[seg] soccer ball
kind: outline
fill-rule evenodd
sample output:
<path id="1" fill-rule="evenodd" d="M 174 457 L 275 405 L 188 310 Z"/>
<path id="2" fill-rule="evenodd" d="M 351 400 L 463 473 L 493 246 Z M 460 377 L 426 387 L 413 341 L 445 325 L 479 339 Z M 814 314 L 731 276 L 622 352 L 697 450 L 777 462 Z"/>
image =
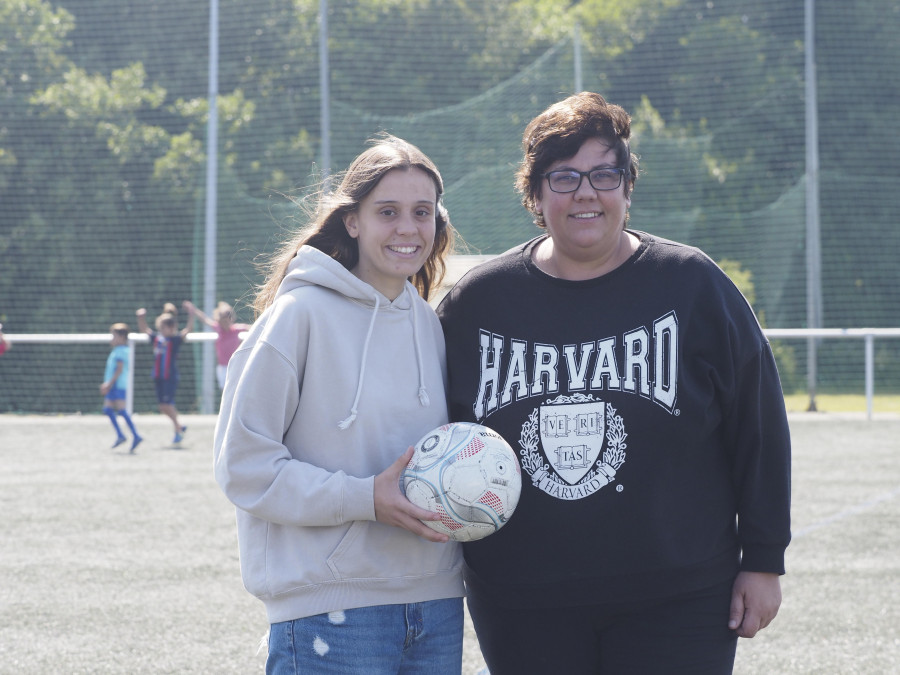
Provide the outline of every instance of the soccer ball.
<path id="1" fill-rule="evenodd" d="M 501 528 L 512 515 L 517 505 L 521 490 L 521 471 L 514 452 L 507 442 L 493 430 L 479 424 L 459 422 L 447 424 L 432 430 L 416 443 L 413 457 L 401 475 L 401 487 L 409 500 L 420 507 L 440 514 L 440 521 L 423 521 L 427 525 L 457 541 L 473 541 L 486 537 Z"/>

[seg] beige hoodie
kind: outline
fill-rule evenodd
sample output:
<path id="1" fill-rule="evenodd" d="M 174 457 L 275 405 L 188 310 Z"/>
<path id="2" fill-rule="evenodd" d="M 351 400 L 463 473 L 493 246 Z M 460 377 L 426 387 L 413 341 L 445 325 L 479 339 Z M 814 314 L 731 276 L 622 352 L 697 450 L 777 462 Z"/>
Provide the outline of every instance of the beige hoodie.
<path id="1" fill-rule="evenodd" d="M 230 361 L 215 438 L 215 477 L 236 510 L 242 575 L 246 588 L 264 602 L 271 623 L 363 606 L 417 602 L 464 595 L 461 577 L 462 554 L 459 545 L 431 543 L 405 530 L 375 522 L 373 479 L 430 430 L 447 422 L 445 351 L 443 334 L 434 312 L 409 283 L 393 302 L 319 250 L 304 245 L 295 258 L 273 304 L 263 313 Z"/>

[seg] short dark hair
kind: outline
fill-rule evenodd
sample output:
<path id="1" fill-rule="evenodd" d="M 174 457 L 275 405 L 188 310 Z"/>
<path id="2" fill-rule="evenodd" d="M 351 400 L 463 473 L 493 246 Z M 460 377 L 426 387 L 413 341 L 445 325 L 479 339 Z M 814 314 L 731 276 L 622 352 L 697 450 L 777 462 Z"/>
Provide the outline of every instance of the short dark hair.
<path id="1" fill-rule="evenodd" d="M 541 195 L 543 176 L 550 165 L 559 160 L 574 157 L 586 140 L 594 138 L 602 140 L 615 152 L 618 166 L 626 169 L 624 192 L 629 197 L 639 173 L 638 158 L 630 149 L 631 117 L 621 106 L 608 103 L 599 93 L 583 92 L 571 96 L 550 106 L 531 121 L 526 128 L 523 137 L 523 159 L 516 175 L 516 188 L 522 195 L 522 203 L 535 217 L 536 225 L 544 227 L 543 218 L 536 210 L 536 201 Z"/>

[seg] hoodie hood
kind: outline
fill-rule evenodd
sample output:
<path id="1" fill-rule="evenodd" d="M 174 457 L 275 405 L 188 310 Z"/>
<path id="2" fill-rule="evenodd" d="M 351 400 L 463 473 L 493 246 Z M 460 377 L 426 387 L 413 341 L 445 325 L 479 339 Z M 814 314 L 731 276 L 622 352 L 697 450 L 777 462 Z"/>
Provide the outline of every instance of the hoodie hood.
<path id="1" fill-rule="evenodd" d="M 285 293 L 304 285 L 316 285 L 336 291 L 348 298 L 368 304 L 373 304 L 376 300 L 382 305 L 388 304 L 401 309 L 409 309 L 413 297 L 418 295 L 414 287 L 408 281 L 403 293 L 392 302 L 386 296 L 369 284 L 357 277 L 339 262 L 318 249 L 304 244 L 299 250 L 289 265 L 288 270 L 276 293 L 276 299 Z"/>
<path id="2" fill-rule="evenodd" d="M 276 293 L 275 299 L 299 287 L 313 285 L 323 287 L 339 293 L 349 299 L 373 307 L 362 349 L 362 357 L 355 397 L 347 417 L 338 424 L 342 430 L 348 429 L 357 417 L 359 400 L 363 389 L 368 352 L 371 337 L 379 312 L 387 308 L 409 311 L 415 349 L 415 362 L 419 376 L 418 402 L 425 408 L 431 403 L 426 389 L 417 315 L 420 296 L 412 284 L 406 280 L 403 292 L 392 301 L 368 283 L 358 278 L 335 259 L 316 248 L 304 244 L 289 265 L 288 270 Z"/>
<path id="3" fill-rule="evenodd" d="M 425 541 L 408 530 L 375 522 L 375 477 L 394 464 L 407 448 L 435 428 L 447 423 L 445 340 L 435 312 L 410 288 L 391 302 L 320 251 L 304 248 L 295 256 L 276 300 L 264 311 L 230 360 L 216 429 L 215 474 L 220 486 L 236 507 L 241 569 L 245 586 L 265 603 L 270 624 L 346 608 L 411 603 L 463 595 L 461 547 L 456 543 L 440 544 Z M 431 401 L 415 400 L 426 382 Z"/>

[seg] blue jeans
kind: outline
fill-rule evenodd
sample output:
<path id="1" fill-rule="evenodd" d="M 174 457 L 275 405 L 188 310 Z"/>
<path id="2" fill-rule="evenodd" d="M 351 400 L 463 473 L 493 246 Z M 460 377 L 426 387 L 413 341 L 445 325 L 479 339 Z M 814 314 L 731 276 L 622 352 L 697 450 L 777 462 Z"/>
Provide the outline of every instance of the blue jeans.
<path id="1" fill-rule="evenodd" d="M 464 611 L 462 598 L 451 598 L 420 603 L 373 606 L 328 613 L 272 624 L 270 628 L 266 675 L 294 675 L 305 673 L 345 675 L 456 675 L 461 673 Z"/>

